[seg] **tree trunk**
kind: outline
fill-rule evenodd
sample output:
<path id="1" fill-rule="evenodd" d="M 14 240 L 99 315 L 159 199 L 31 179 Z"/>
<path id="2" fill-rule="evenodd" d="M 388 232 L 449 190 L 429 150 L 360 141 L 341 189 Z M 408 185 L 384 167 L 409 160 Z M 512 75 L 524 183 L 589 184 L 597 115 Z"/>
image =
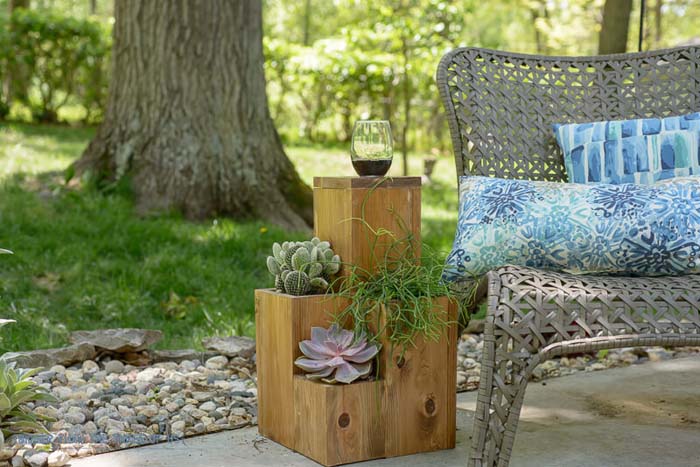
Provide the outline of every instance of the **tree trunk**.
<path id="1" fill-rule="evenodd" d="M 91 15 L 95 15 L 97 10 L 96 0 L 90 0 L 90 4 L 89 5 L 90 9 L 90 13 Z"/>
<path id="2" fill-rule="evenodd" d="M 9 3 L 9 10 L 10 14 L 14 11 L 19 8 L 23 8 L 28 9 L 30 8 L 30 1 L 28 0 L 10 0 Z"/>
<path id="3" fill-rule="evenodd" d="M 603 20 L 601 30 L 599 36 L 599 54 L 604 54 L 625 53 L 627 49 L 627 41 L 629 29 L 629 23 L 632 6 L 632 0 L 606 0 L 603 9 Z"/>
<path id="4" fill-rule="evenodd" d="M 655 4 L 655 41 L 654 39 L 655 48 L 659 48 L 661 46 L 662 36 L 662 14 L 663 4 L 662 0 L 657 0 Z"/>
<path id="5" fill-rule="evenodd" d="M 115 7 L 113 70 L 105 118 L 96 135 L 75 167 L 77 172 L 91 171 L 98 179 L 116 180 L 129 175 L 140 212 L 179 209 L 187 218 L 200 219 L 216 215 L 229 215 L 242 218 L 258 217 L 290 229 L 305 230 L 312 221 L 311 190 L 301 180 L 284 152 L 268 109 L 263 66 L 261 2 L 257 0 L 238 1 L 216 0 L 170 0 L 166 2 L 147 2 L 139 0 L 116 0 Z"/>
<path id="6" fill-rule="evenodd" d="M 403 83 L 402 87 L 403 95 L 403 107 L 404 119 L 401 134 L 401 139 L 402 161 L 403 166 L 402 171 L 403 176 L 407 176 L 409 171 L 408 168 L 408 133 L 410 126 L 411 94 L 409 75 L 409 53 L 407 41 L 407 38 L 402 37 L 403 76 Z"/>
<path id="7" fill-rule="evenodd" d="M 310 46 L 310 34 L 311 12 L 312 8 L 311 7 L 311 0 L 306 0 L 304 12 L 303 25 L 303 46 Z"/>

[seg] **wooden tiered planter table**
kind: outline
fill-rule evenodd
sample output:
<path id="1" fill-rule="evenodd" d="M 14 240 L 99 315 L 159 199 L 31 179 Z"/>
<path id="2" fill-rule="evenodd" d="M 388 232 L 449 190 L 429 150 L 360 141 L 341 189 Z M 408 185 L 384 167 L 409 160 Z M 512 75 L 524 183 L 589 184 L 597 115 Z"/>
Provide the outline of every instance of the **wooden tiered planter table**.
<path id="1" fill-rule="evenodd" d="M 438 342 L 420 340 L 399 359 L 399 349 L 392 353 L 387 342 L 379 355 L 379 379 L 343 385 L 331 385 L 308 380 L 293 363 L 301 354 L 297 343 L 310 337 L 311 326 L 328 327 L 333 321 L 333 315 L 348 306 L 345 299 L 320 295 L 294 297 L 267 288 L 255 291 L 258 389 L 258 425 L 261 434 L 322 464 L 328 466 L 451 448 L 455 445 L 456 413 L 456 355 L 457 333 L 456 324 L 448 326 Z M 418 247 L 420 240 L 420 177 L 402 177 L 385 180 L 376 187 L 377 178 L 315 178 L 314 186 L 315 235 L 324 240 L 328 240 L 344 262 L 372 268 L 371 257 L 382 258 L 387 242 L 373 242 L 367 224 L 375 231 L 380 228 L 395 232 L 398 237 L 406 236 L 400 223 L 409 228 Z M 447 314 L 446 318 L 456 323 L 456 306 L 445 297 L 435 299 L 435 312 Z M 373 243 L 375 255 L 369 253 Z"/>

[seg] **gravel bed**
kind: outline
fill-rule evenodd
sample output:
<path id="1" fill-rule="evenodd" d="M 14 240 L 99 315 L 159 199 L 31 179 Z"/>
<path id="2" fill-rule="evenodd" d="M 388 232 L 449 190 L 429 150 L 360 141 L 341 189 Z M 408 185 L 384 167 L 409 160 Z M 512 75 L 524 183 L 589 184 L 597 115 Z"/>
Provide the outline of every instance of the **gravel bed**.
<path id="1" fill-rule="evenodd" d="M 161 442 L 177 440 L 185 437 L 254 425 L 257 421 L 257 390 L 255 384 L 255 358 L 217 356 L 201 361 L 163 362 L 144 367 L 127 366 L 118 360 L 99 362 L 91 360 L 68 367 L 57 365 L 36 375 L 33 379 L 46 388 L 60 400 L 54 404 L 45 403 L 29 404 L 35 413 L 56 419 L 48 425 L 50 433 L 45 435 L 16 435 L 9 438 L 0 452 L 0 467 L 58 467 L 68 464 L 73 457 L 82 457 L 114 450 Z M 671 349 L 652 347 L 616 349 L 592 355 L 586 354 L 554 359 L 541 364 L 532 375 L 534 381 L 586 371 L 591 371 L 675 358 L 700 352 L 700 347 Z M 464 333 L 458 345 L 457 391 L 467 391 L 479 389 L 483 335 Z"/>
<path id="2" fill-rule="evenodd" d="M 103 364 L 90 360 L 68 368 L 58 365 L 36 375 L 33 379 L 51 391 L 59 400 L 59 404 L 39 403 L 29 405 L 35 413 L 54 418 L 56 422 L 48 423 L 49 435 L 16 435 L 9 438 L 0 453 L 0 467 L 10 466 L 59 467 L 69 462 L 71 457 L 82 457 L 103 452 L 247 426 L 257 422 L 257 392 L 254 379 L 254 360 L 237 357 L 213 356 L 203 363 L 195 360 L 157 363 L 147 367 L 137 368 L 114 359 Z"/>
<path id="3" fill-rule="evenodd" d="M 532 380 L 539 381 L 549 378 L 568 375 L 584 371 L 596 371 L 642 363 L 649 361 L 660 361 L 700 353 L 700 347 L 683 347 L 666 349 L 661 347 L 651 347 L 647 348 L 628 348 L 614 349 L 593 354 L 581 354 L 557 358 L 543 362 L 533 371 Z M 457 388 L 458 392 L 477 390 L 479 386 L 481 366 L 481 357 L 483 345 L 483 334 L 468 334 L 464 333 L 458 345 L 457 370 Z"/>

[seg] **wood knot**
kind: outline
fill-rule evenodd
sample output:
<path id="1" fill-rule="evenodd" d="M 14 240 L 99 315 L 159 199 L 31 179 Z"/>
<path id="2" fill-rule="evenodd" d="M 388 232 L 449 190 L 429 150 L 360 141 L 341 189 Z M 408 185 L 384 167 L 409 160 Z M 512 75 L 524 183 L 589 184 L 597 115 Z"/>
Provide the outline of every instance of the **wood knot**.
<path id="1" fill-rule="evenodd" d="M 404 358 L 401 356 L 397 356 L 396 359 L 396 364 L 397 368 L 402 369 L 406 363 Z"/>
<path id="2" fill-rule="evenodd" d="M 427 398 L 424 404 L 425 409 L 426 413 L 430 416 L 434 414 L 436 409 L 436 405 L 434 400 L 432 397 L 428 397 L 430 398 Z"/>
<path id="3" fill-rule="evenodd" d="M 338 425 L 342 428 L 346 428 L 350 423 L 350 415 L 347 413 L 343 413 L 339 416 L 338 421 Z"/>

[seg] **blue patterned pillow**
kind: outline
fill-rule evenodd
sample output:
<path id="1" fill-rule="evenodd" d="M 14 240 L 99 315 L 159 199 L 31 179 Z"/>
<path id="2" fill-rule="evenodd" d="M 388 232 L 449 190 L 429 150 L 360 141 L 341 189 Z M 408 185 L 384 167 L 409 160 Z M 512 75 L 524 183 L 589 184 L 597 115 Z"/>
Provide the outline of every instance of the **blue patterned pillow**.
<path id="1" fill-rule="evenodd" d="M 663 179 L 700 173 L 699 149 L 700 143 L 700 112 L 687 115 L 671 117 L 573 124 L 553 125 L 557 140 L 564 154 L 565 167 L 570 182 L 581 183 L 633 183 L 650 184 Z"/>
<path id="2" fill-rule="evenodd" d="M 649 186 L 630 184 L 597 184 L 591 185 L 500 179 L 484 177 L 460 177 L 460 207 L 457 230 L 452 251 L 447 260 L 443 277 L 452 282 L 478 277 L 491 270 L 509 264 L 576 273 L 643 275 L 673 275 L 700 272 L 700 177 L 680 178 Z"/>

